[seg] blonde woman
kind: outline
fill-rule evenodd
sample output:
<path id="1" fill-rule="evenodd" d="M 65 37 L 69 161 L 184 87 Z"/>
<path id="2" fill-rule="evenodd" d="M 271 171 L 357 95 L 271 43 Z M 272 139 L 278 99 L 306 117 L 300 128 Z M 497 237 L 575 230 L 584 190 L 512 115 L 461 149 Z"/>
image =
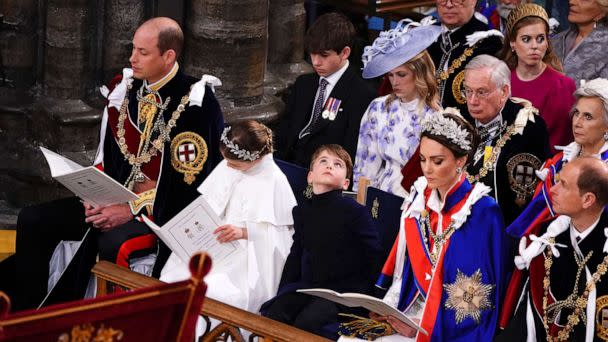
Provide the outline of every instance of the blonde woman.
<path id="1" fill-rule="evenodd" d="M 356 188 L 360 177 L 370 178 L 372 186 L 393 194 L 405 197 L 406 193 L 401 184 L 402 176 L 401 169 L 413 156 L 419 145 L 422 120 L 440 110 L 437 83 L 434 74 L 435 66 L 426 49 L 438 36 L 441 31 L 439 26 L 423 25 L 401 21 L 395 29 L 384 32 L 374 42 L 372 46 L 366 47 L 363 57 L 364 66 L 363 77 L 369 79 L 387 74 L 393 90 L 391 94 L 377 98 L 370 103 L 361 121 L 352 188 Z"/>

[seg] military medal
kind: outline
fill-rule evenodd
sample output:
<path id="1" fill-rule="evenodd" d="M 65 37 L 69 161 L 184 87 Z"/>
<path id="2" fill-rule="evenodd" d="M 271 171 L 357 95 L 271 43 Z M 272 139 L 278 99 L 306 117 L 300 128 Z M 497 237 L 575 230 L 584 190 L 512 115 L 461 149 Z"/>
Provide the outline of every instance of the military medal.
<path id="1" fill-rule="evenodd" d="M 330 121 L 334 121 L 337 115 L 341 102 L 342 101 L 335 98 L 331 97 L 327 100 L 324 110 L 322 114 L 323 119 L 329 119 Z"/>

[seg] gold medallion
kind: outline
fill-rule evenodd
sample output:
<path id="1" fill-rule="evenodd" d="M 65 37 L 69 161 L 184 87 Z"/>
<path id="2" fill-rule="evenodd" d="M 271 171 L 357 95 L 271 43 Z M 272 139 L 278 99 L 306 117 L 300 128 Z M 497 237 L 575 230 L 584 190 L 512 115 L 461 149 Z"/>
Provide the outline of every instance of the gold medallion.
<path id="1" fill-rule="evenodd" d="M 511 189 L 516 195 L 516 203 L 520 208 L 526 204 L 528 198 L 533 195 L 538 180 L 536 176 L 535 171 L 541 167 L 542 163 L 540 159 L 533 155 L 528 153 L 523 153 L 513 156 L 507 163 L 507 172 Z"/>
<path id="2" fill-rule="evenodd" d="M 190 185 L 194 182 L 198 173 L 202 170 L 203 166 L 207 159 L 208 155 L 208 149 L 205 140 L 199 135 L 193 132 L 182 132 L 174 137 L 171 143 L 171 160 L 173 168 L 177 171 L 184 174 L 184 182 Z"/>
<path id="3" fill-rule="evenodd" d="M 464 81 L 465 70 L 461 70 L 454 78 L 452 84 L 452 92 L 453 96 L 457 103 L 462 105 L 466 103 L 466 99 L 463 95 L 462 90 L 463 81 Z"/>
<path id="4" fill-rule="evenodd" d="M 608 341 L 608 295 L 597 298 L 596 303 L 596 321 L 595 325 L 596 329 L 596 336 L 604 341 Z"/>

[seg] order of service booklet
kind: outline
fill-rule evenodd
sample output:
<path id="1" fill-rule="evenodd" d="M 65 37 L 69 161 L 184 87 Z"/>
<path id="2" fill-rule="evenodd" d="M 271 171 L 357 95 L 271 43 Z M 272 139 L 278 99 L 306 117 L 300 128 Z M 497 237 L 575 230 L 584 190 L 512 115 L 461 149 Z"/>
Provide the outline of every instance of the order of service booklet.
<path id="1" fill-rule="evenodd" d="M 237 242 L 219 243 L 212 231 L 223 224 L 221 220 L 201 195 L 179 213 L 161 227 L 157 225 L 145 216 L 142 216 L 143 220 L 163 241 L 172 251 L 178 255 L 183 262 L 188 263 L 192 255 L 199 251 L 204 251 L 210 255 L 215 265 L 217 265 L 229 262 L 230 256 L 234 254 L 237 250 Z"/>
<path id="2" fill-rule="evenodd" d="M 48 163 L 52 177 L 58 181 L 84 201 L 96 207 L 122 203 L 137 199 L 137 195 L 100 170 L 93 166 L 84 167 L 62 156 L 43 147 L 40 148 Z"/>
<path id="3" fill-rule="evenodd" d="M 316 288 L 309 289 L 301 289 L 296 291 L 298 292 L 323 298 L 348 307 L 362 307 L 368 310 L 383 316 L 392 316 L 407 324 L 425 335 L 429 334 L 421 327 L 420 327 L 417 319 L 408 317 L 402 312 L 386 303 L 380 299 L 368 295 L 357 293 L 339 293 L 330 289 Z"/>

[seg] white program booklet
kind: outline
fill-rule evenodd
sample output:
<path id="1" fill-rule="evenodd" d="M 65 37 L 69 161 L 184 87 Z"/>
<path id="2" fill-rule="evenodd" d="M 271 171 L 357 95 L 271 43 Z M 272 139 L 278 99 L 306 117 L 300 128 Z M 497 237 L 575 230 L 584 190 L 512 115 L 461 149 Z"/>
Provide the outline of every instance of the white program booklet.
<path id="1" fill-rule="evenodd" d="M 84 167 L 62 156 L 43 147 L 39 147 L 46 159 L 50 169 L 52 177 L 58 181 L 84 201 L 96 207 L 114 204 L 124 203 L 139 198 L 136 194 L 129 190 L 106 174 L 93 166 Z"/>
<path id="2" fill-rule="evenodd" d="M 362 307 L 368 310 L 383 316 L 393 316 L 413 328 L 416 329 L 425 335 L 429 334 L 421 327 L 420 327 L 417 319 L 408 317 L 402 312 L 386 303 L 380 299 L 368 295 L 357 293 L 339 293 L 329 289 L 317 288 L 313 288 L 311 289 L 301 289 L 296 291 L 302 293 L 303 293 L 323 298 L 348 307 Z"/>
<path id="3" fill-rule="evenodd" d="M 144 221 L 154 232 L 158 236 L 162 239 L 164 243 L 186 263 L 188 263 L 192 255 L 199 251 L 204 251 L 210 255 L 214 264 L 218 265 L 228 262 L 232 254 L 236 252 L 238 247 L 235 242 L 223 243 L 218 242 L 213 232 L 215 229 L 223 224 L 221 220 L 201 195 L 179 213 L 161 227 L 157 225 L 145 216 L 142 217 Z"/>

